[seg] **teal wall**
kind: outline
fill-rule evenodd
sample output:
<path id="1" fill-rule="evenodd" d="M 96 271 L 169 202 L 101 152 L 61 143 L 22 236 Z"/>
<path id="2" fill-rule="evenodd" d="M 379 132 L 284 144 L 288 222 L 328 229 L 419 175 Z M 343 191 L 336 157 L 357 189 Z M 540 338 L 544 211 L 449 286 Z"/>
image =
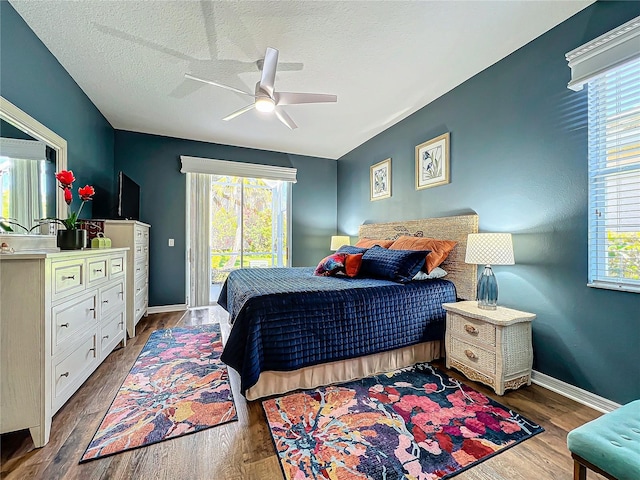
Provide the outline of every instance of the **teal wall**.
<path id="1" fill-rule="evenodd" d="M 359 223 L 442 216 L 470 210 L 479 213 L 481 231 L 513 232 L 516 266 L 495 267 L 500 290 L 499 304 L 537 313 L 533 326 L 534 369 L 620 403 L 640 398 L 640 364 L 637 360 L 637 349 L 640 342 L 640 294 L 587 288 L 587 158 L 586 92 L 572 92 L 566 87 L 570 74 L 564 54 L 640 14 L 640 2 L 598 2 L 339 159 L 338 166 L 338 231 L 355 236 Z M 414 146 L 445 132 L 451 132 L 451 184 L 416 192 L 414 185 Z M 369 202 L 369 166 L 388 157 L 392 157 L 392 198 Z"/>
<path id="2" fill-rule="evenodd" d="M 184 176 L 179 173 L 179 155 L 183 154 L 298 168 L 299 182 L 293 187 L 292 238 L 292 261 L 294 265 L 315 265 L 328 251 L 329 238 L 336 231 L 336 185 L 337 163 L 331 160 L 139 134 L 114 130 L 71 77 L 7 1 L 0 0 L 0 94 L 68 141 L 68 167 L 73 170 L 79 184 L 93 184 L 97 191 L 96 198 L 83 209 L 83 217 L 102 218 L 108 216 L 114 202 L 117 171 L 124 170 L 141 185 L 141 218 L 152 224 L 150 298 L 150 306 L 185 303 L 184 266 L 185 187 Z M 167 238 L 176 238 L 175 248 L 167 247 Z"/>
<path id="3" fill-rule="evenodd" d="M 141 186 L 141 221 L 151 224 L 149 300 L 149 305 L 185 304 L 185 260 L 186 240 L 185 230 L 186 188 L 186 175 L 180 172 L 180 155 L 298 168 L 298 182 L 292 187 L 292 265 L 297 266 L 316 265 L 321 258 L 328 254 L 329 237 L 336 232 L 336 185 L 337 161 L 288 154 L 116 130 L 115 135 L 115 172 L 122 170 Z M 175 238 L 175 247 L 168 247 L 168 238 Z"/>
<path id="4" fill-rule="evenodd" d="M 93 184 L 97 191 L 95 202 L 111 202 L 113 194 L 114 146 L 114 132 L 112 127 L 71 77 L 8 2 L 3 0 L 0 3 L 0 94 L 8 100 L 66 140 L 68 145 L 68 168 L 73 171 L 77 180 L 76 187 Z M 92 206 L 90 202 L 83 209 L 83 217 L 90 218 Z"/>

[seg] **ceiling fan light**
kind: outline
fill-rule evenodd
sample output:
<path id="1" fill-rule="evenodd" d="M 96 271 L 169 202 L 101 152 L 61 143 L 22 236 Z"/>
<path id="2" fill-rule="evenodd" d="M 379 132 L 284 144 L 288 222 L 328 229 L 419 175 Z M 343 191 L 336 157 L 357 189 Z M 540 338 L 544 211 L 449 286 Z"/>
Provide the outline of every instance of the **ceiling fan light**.
<path id="1" fill-rule="evenodd" d="M 261 96 L 256 99 L 255 103 L 255 107 L 257 111 L 268 113 L 273 112 L 275 108 L 275 104 L 274 100 L 270 98 L 265 96 Z"/>

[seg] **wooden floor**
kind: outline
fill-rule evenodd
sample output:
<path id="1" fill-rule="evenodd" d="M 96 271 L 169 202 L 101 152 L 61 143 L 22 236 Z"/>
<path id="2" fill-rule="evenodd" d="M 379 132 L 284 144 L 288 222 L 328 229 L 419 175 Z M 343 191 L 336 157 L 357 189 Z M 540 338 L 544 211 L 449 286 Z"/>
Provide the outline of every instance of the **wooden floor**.
<path id="1" fill-rule="evenodd" d="M 281 480 L 282 475 L 261 407 L 259 402 L 246 402 L 239 391 L 239 377 L 230 369 L 233 393 L 238 413 L 238 421 L 157 444 L 79 465 L 78 461 L 91 439 L 122 382 L 152 331 L 173 326 L 221 322 L 224 337 L 229 333 L 225 313 L 219 306 L 186 313 L 154 314 L 140 322 L 137 336 L 129 342 L 126 348 L 114 351 L 98 369 L 56 415 L 53 420 L 50 442 L 42 449 L 35 449 L 27 430 L 3 435 L 0 442 L 1 479 L 70 479 L 231 480 L 244 479 Z M 535 385 L 509 392 L 501 398 L 480 384 L 464 380 L 469 384 L 545 427 L 544 432 L 458 475 L 455 480 L 572 480 L 572 461 L 566 447 L 567 431 L 601 415 L 595 411 Z M 602 479 L 597 475 L 589 473 L 589 480 Z M 450 370 L 452 376 L 462 379 L 462 375 Z"/>

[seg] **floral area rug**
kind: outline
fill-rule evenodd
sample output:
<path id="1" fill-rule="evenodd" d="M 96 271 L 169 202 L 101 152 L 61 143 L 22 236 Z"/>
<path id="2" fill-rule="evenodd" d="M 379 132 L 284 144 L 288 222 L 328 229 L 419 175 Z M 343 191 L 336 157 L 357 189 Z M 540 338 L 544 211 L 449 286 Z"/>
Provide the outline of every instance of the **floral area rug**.
<path id="1" fill-rule="evenodd" d="M 199 431 L 237 419 L 226 367 L 219 359 L 223 349 L 219 324 L 158 330 L 152 333 L 116 396 L 81 460 L 83 462 L 148 445 Z"/>
<path id="2" fill-rule="evenodd" d="M 349 480 L 354 479 L 405 479 L 434 480 L 448 478 L 542 431 L 541 427 L 427 364 L 420 365 L 344 384 L 300 392 L 264 401 L 263 406 L 285 477 L 292 480 L 313 479 Z"/>

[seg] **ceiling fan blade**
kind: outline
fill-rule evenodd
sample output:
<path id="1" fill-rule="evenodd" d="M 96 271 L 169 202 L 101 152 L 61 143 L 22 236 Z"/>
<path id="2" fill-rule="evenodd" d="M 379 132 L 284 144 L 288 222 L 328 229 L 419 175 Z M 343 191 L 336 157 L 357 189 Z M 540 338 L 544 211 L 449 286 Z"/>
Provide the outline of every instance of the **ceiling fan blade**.
<path id="1" fill-rule="evenodd" d="M 205 79 L 187 73 L 183 76 L 188 79 L 194 80 L 205 83 L 215 86 L 230 90 L 238 93 L 250 96 L 255 98 L 255 95 L 227 85 L 222 84 Z"/>
<path id="2" fill-rule="evenodd" d="M 267 47 L 265 55 L 260 83 L 260 88 L 266 92 L 273 99 L 275 78 L 278 60 L 278 50 L 270 47 Z"/>
<path id="3" fill-rule="evenodd" d="M 326 103 L 337 102 L 337 96 L 329 94 L 302 93 L 284 92 L 276 92 L 274 95 L 274 99 L 277 105 L 288 105 L 314 103 Z"/>
<path id="4" fill-rule="evenodd" d="M 254 108 L 254 104 L 251 104 L 246 106 L 239 110 L 238 110 L 223 118 L 223 121 L 227 121 L 231 120 L 244 113 L 245 113 Z"/>
<path id="5" fill-rule="evenodd" d="M 277 107 L 276 107 L 274 111 L 274 112 L 279 120 L 292 130 L 297 128 L 297 125 L 295 123 L 287 113 L 283 110 Z"/>

